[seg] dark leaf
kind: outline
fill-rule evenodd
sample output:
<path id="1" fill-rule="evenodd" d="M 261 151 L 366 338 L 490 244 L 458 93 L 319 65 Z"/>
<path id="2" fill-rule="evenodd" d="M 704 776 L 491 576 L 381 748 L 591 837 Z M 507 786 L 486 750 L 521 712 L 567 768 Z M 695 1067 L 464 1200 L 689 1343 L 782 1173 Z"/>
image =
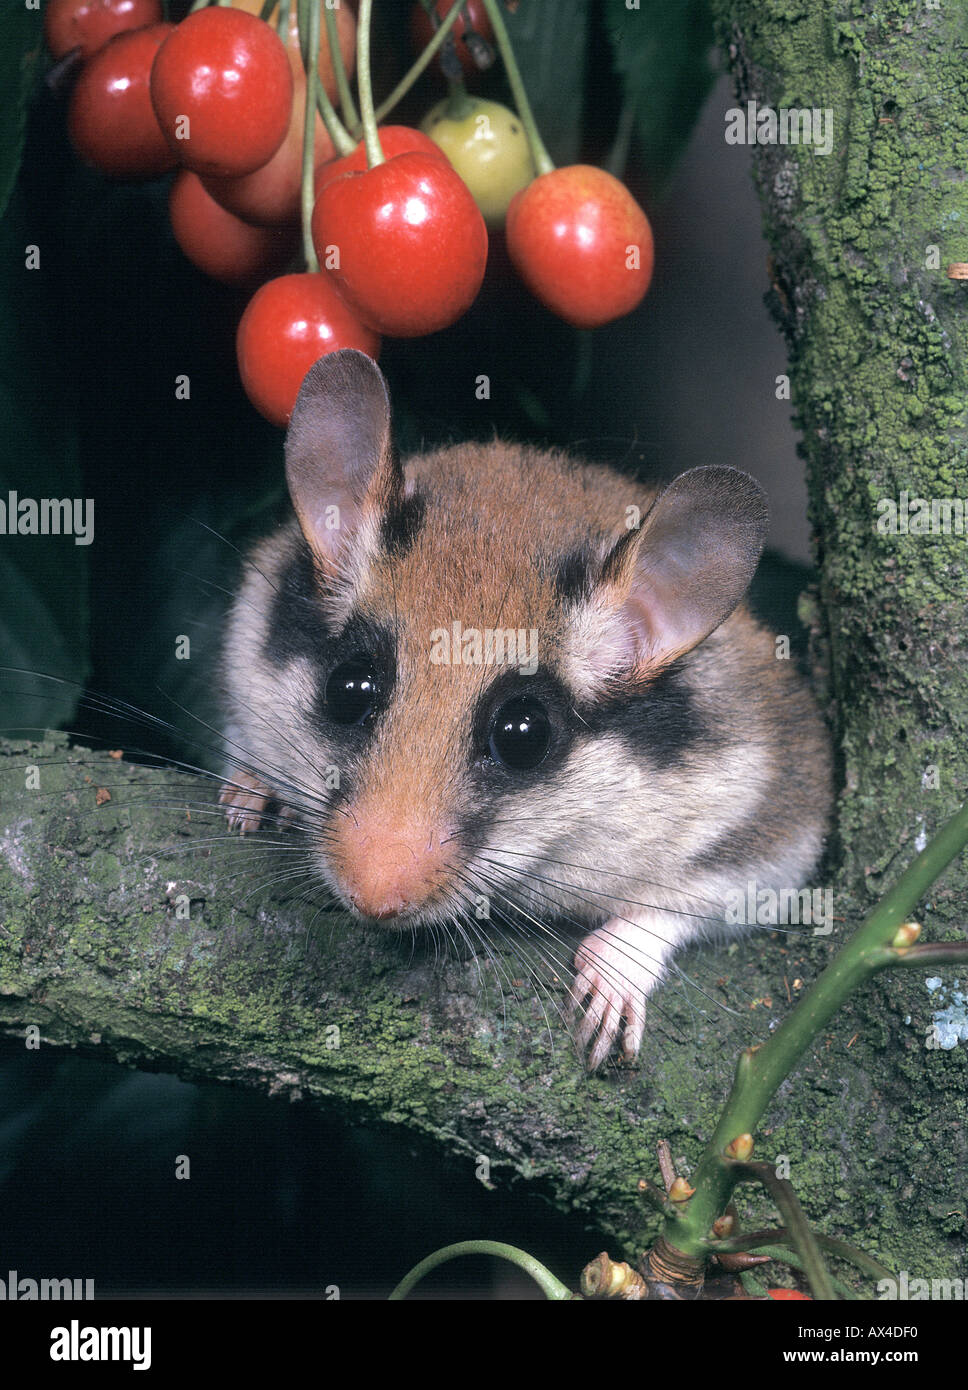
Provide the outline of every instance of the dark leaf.
<path id="1" fill-rule="evenodd" d="M 17 177 L 23 149 L 27 105 L 39 70 L 42 45 L 41 17 L 38 9 L 28 9 L 22 0 L 6 0 L 0 11 L 0 91 L 3 103 L 3 118 L 0 122 L 0 218 L 4 214 Z"/>
<path id="2" fill-rule="evenodd" d="M 616 69 L 622 82 L 625 101 L 634 100 L 635 131 L 642 160 L 653 194 L 661 189 L 686 143 L 715 76 L 710 63 L 710 50 L 714 41 L 713 25 L 707 0 L 667 0 L 662 5 L 644 3 L 640 8 L 628 8 L 625 0 L 605 0 L 605 21 Z"/>
<path id="3" fill-rule="evenodd" d="M 73 412 L 65 407 L 57 344 L 45 329 L 47 289 L 43 245 L 36 248 L 41 262 L 38 269 L 27 269 L 27 248 L 35 244 L 22 199 L 15 193 L 0 227 L 0 418 L 4 423 L 0 442 L 0 560 L 0 665 L 53 674 L 73 682 L 84 682 L 88 668 L 87 645 L 88 608 L 87 593 L 89 545 L 76 543 L 76 534 L 16 534 L 19 506 L 11 507 L 11 492 L 20 500 L 68 499 L 73 506 L 75 499 L 83 505 L 77 517 L 82 529 L 91 518 L 83 496 Z M 57 685 L 34 676 L 16 676 L 0 672 L 0 722 L 5 728 L 56 727 L 72 718 L 80 691 L 74 684 Z"/>
<path id="4" fill-rule="evenodd" d="M 555 164 L 573 163 L 579 157 L 583 128 L 583 104 L 589 36 L 589 0 L 527 0 L 513 13 L 504 13 L 507 29 L 540 132 Z"/>

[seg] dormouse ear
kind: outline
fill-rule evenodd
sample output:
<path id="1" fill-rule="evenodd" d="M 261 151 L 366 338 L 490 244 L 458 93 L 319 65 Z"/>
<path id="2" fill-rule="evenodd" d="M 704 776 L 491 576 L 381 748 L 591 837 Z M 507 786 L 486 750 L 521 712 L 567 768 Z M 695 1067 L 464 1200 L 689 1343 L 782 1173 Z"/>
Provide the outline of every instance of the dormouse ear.
<path id="1" fill-rule="evenodd" d="M 755 571 L 768 528 L 769 516 L 765 493 L 751 476 L 729 467 L 700 467 L 679 475 L 657 498 L 638 530 L 626 533 L 606 558 L 600 577 L 599 601 L 612 615 L 607 641 L 611 652 L 598 651 L 596 664 L 637 680 L 647 680 L 700 643 L 729 616 L 744 595 Z"/>
<path id="2" fill-rule="evenodd" d="M 335 575 L 343 565 L 348 542 L 356 539 L 364 550 L 374 544 L 375 524 L 400 501 L 404 479 L 391 439 L 391 413 L 386 381 L 373 359 L 359 351 L 345 348 L 319 359 L 305 376 L 290 418 L 285 447 L 287 483 L 301 529 L 319 565 L 327 575 Z"/>

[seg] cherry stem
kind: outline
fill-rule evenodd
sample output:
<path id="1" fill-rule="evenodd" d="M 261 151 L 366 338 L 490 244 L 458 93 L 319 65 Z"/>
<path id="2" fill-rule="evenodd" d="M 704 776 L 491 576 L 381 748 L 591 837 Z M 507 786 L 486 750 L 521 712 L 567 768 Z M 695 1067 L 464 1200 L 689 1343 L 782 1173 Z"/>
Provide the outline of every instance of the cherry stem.
<path id="1" fill-rule="evenodd" d="M 304 69 L 308 71 L 309 59 L 309 46 L 306 37 L 309 26 L 304 15 L 303 0 L 265 0 L 261 16 L 267 23 L 273 11 L 278 7 L 276 25 L 280 38 L 288 52 L 290 31 L 289 24 L 292 3 L 297 3 L 297 29 L 300 41 L 300 52 Z M 316 90 L 319 113 L 335 149 L 341 155 L 351 152 L 356 144 L 340 121 L 321 82 L 317 82 Z"/>
<path id="2" fill-rule="evenodd" d="M 370 33 L 372 14 L 372 0 L 360 0 L 357 40 L 357 79 L 359 91 L 361 121 L 368 168 L 372 169 L 385 161 L 377 129 L 377 120 L 374 108 L 370 64 Z"/>
<path id="3" fill-rule="evenodd" d="M 301 181 L 301 225 L 304 260 L 308 271 L 318 273 L 319 267 L 311 235 L 311 221 L 315 197 L 314 177 L 315 171 L 315 124 L 317 100 L 319 42 L 320 38 L 320 0 L 299 0 L 297 22 L 301 44 L 305 34 L 308 39 L 308 60 L 304 58 L 306 70 L 306 84 Z"/>
<path id="4" fill-rule="evenodd" d="M 448 78 L 449 97 L 445 113 L 447 119 L 460 122 L 475 110 L 475 102 L 469 97 L 465 83 L 462 77 Z"/>
<path id="5" fill-rule="evenodd" d="M 419 57 L 378 108 L 375 113 L 377 121 L 382 121 L 407 93 L 420 77 L 439 51 L 463 10 L 463 3 L 454 4 L 428 44 Z"/>
<path id="6" fill-rule="evenodd" d="M 357 141 L 347 130 L 340 120 L 323 85 L 320 81 L 317 85 L 317 104 L 319 113 L 335 150 L 341 156 L 351 153 L 356 147 Z"/>
<path id="7" fill-rule="evenodd" d="M 413 1287 L 428 1273 L 442 1264 L 460 1256 L 473 1255 L 489 1255 L 506 1260 L 524 1270 L 539 1285 L 547 1300 L 560 1301 L 571 1300 L 575 1297 L 568 1288 L 534 1257 L 524 1251 L 501 1242 L 485 1240 L 469 1240 L 438 1249 L 410 1270 L 389 1296 L 390 1301 L 402 1301 Z"/>
<path id="8" fill-rule="evenodd" d="M 315 100 L 322 121 L 336 152 L 341 156 L 353 152 L 357 143 L 342 124 L 322 83 L 317 80 L 315 84 Z M 310 59 L 310 46 L 307 41 L 308 25 L 306 8 L 307 0 L 298 0 L 297 19 L 303 65 L 308 74 Z M 321 0 L 308 0 L 316 12 L 317 37 L 314 64 L 318 77 L 318 36 L 319 20 L 318 11 Z M 313 158 L 315 153 L 315 130 L 313 130 L 312 142 Z M 291 0 L 282 0 L 283 5 L 287 8 Z M 304 164 L 306 159 L 304 138 Z"/>
<path id="9" fill-rule="evenodd" d="M 484 7 L 492 26 L 499 51 L 505 68 L 515 105 L 525 131 L 536 172 L 539 176 L 553 171 L 555 167 L 541 138 L 526 92 L 497 0 L 483 0 Z"/>
<path id="10" fill-rule="evenodd" d="M 79 68 L 83 60 L 81 46 L 76 46 L 67 52 L 50 70 L 45 79 L 45 83 L 49 90 L 56 92 L 64 85 L 68 77 L 74 70 Z"/>
<path id="11" fill-rule="evenodd" d="M 607 171 L 620 180 L 624 177 L 625 169 L 628 160 L 637 107 L 638 93 L 631 90 L 626 96 L 621 108 L 614 142 L 605 165 Z"/>
<path id="12" fill-rule="evenodd" d="M 340 108 L 343 120 L 347 127 L 352 128 L 358 124 L 358 118 L 340 46 L 335 11 L 324 1 L 324 17 L 328 44 L 340 102 Z"/>

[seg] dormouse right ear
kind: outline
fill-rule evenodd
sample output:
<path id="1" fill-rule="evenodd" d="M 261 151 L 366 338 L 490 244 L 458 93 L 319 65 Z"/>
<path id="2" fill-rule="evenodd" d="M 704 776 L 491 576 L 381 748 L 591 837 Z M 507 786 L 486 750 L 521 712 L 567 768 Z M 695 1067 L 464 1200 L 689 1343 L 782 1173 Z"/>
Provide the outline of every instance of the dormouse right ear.
<path id="1" fill-rule="evenodd" d="M 404 477 L 391 438 L 391 410 L 386 382 L 375 362 L 360 350 L 344 349 L 320 358 L 305 376 L 290 418 L 285 446 L 287 486 L 303 533 L 324 576 L 331 579 L 345 572 L 349 550 L 356 549 L 359 563 L 375 545 L 381 519 L 401 501 Z"/>
<path id="2" fill-rule="evenodd" d="M 591 689 L 601 689 L 611 678 L 633 685 L 645 684 L 705 639 L 737 607 L 753 577 L 768 527 L 768 510 L 763 490 L 751 476 L 729 467 L 698 467 L 679 476 L 659 495 L 638 530 L 626 532 L 607 555 L 593 590 L 594 619 L 586 622 L 579 664 Z"/>

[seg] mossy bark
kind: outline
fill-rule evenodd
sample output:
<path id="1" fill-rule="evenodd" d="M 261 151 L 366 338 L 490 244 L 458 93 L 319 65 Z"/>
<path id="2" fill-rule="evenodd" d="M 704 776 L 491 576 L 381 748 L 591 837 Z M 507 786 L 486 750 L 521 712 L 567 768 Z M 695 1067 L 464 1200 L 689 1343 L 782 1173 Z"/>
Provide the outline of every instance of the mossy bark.
<path id="1" fill-rule="evenodd" d="M 810 145 L 757 144 L 755 168 L 772 255 L 770 302 L 788 339 L 794 404 L 808 466 L 811 513 L 822 580 L 816 609 L 817 665 L 839 737 L 844 785 L 838 813 L 844 886 L 868 901 L 878 896 L 919 842 L 968 796 L 968 537 L 956 521 L 948 534 L 883 533 L 898 498 L 968 501 L 968 281 L 948 277 L 949 265 L 968 262 L 968 7 L 958 0 L 827 3 L 823 0 L 781 0 L 768 6 L 745 0 L 721 0 L 715 7 L 741 100 L 762 107 L 828 110 L 833 120 L 833 150 L 825 155 Z M 968 862 L 950 875 L 936 905 L 951 921 L 963 921 L 968 897 Z"/>
<path id="2" fill-rule="evenodd" d="M 754 165 L 771 253 L 769 302 L 788 340 L 795 419 L 802 433 L 820 585 L 802 612 L 812 629 L 814 672 L 836 736 L 842 782 L 830 868 L 835 875 L 838 916 L 856 921 L 968 793 L 968 535 L 960 519 L 968 509 L 968 288 L 957 267 L 968 262 L 968 7 L 954 0 L 827 3 L 823 0 L 713 0 L 717 26 L 743 107 L 821 110 L 833 119 L 833 143 L 828 155 L 807 144 L 756 143 Z M 885 978 L 855 1003 L 844 1022 L 877 1045 L 878 1056 L 868 1075 L 883 1127 L 894 1127 L 892 1188 L 905 1197 L 893 1246 L 913 1274 L 932 1261 L 945 1232 L 963 1274 L 968 1172 L 964 1044 L 941 1060 L 910 1029 L 905 983 Z M 923 940 L 964 937 L 968 920 L 968 856 L 961 856 L 922 907 Z M 915 498 L 937 507 L 928 528 L 915 519 Z M 882 1200 L 874 1175 L 862 1180 L 873 1208 Z M 925 1145 L 916 1161 L 909 1147 L 920 1122 Z M 889 529 L 895 509 L 902 529 Z"/>
<path id="3" fill-rule="evenodd" d="M 61 734 L 40 745 L 0 744 L 0 1034 L 23 1043 L 32 1024 L 44 1042 L 188 1077 L 239 1083 L 329 1106 L 356 1123 L 389 1123 L 421 1136 L 477 1169 L 481 1155 L 490 1161 L 490 1182 L 528 1179 L 563 1209 L 576 1209 L 608 1237 L 613 1254 L 634 1258 L 657 1227 L 635 1192 L 639 1176 L 656 1177 L 655 1144 L 665 1137 L 688 1173 L 715 1124 L 741 1044 L 762 1037 L 829 957 L 837 938 L 762 934 L 725 949 L 688 955 L 683 964 L 707 995 L 666 986 L 653 1009 L 641 1067 L 588 1078 L 553 1011 L 565 990 L 537 960 L 530 975 L 518 961 L 438 963 L 404 943 L 324 914 L 305 895 L 305 883 L 257 891 L 273 873 L 272 853 L 225 837 L 204 782 L 71 747 Z M 869 997 L 825 1032 L 794 1079 L 782 1086 L 759 1137 L 761 1157 L 786 1160 L 808 1213 L 826 1232 L 858 1240 L 871 1252 L 921 1275 L 956 1274 L 964 1224 L 965 1133 L 958 1128 L 966 1076 L 964 1050 L 924 1050 L 923 1037 L 934 1004 L 921 979 L 897 978 L 887 1004 Z M 769 1224 L 765 1203 L 744 1194 L 749 1221 Z M 576 1250 L 571 1279 L 596 1250 Z"/>

